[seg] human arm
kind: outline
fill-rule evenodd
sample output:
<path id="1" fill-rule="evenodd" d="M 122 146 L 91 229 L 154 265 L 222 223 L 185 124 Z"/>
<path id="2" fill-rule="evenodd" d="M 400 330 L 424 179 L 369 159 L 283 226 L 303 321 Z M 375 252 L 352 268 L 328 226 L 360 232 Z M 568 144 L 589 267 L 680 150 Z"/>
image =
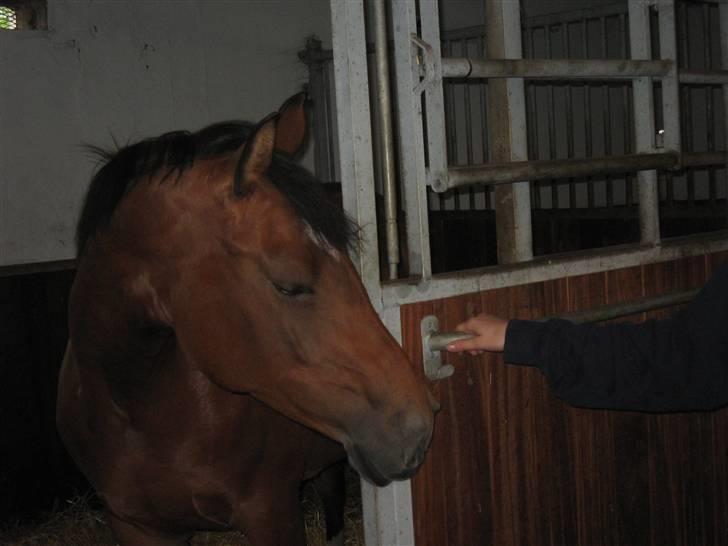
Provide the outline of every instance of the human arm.
<path id="1" fill-rule="evenodd" d="M 455 341 L 449 344 L 447 348 L 449 352 L 458 352 L 467 351 L 472 355 L 480 354 L 486 351 L 491 352 L 503 352 L 508 320 L 492 315 L 482 313 L 471 318 L 456 327 L 456 331 L 472 334 L 472 338 Z"/>
<path id="2" fill-rule="evenodd" d="M 505 361 L 539 368 L 546 377 L 554 394 L 573 405 L 586 407 L 656 411 L 674 411 L 712 409 L 728 403 L 728 267 L 724 267 L 717 272 L 692 303 L 670 319 L 633 324 L 577 325 L 561 320 L 542 322 L 514 320 L 508 321 L 503 343 Z M 490 349 L 483 345 L 472 345 L 469 350 L 498 350 L 496 342 Z M 479 331 L 475 340 L 487 338 L 486 332 Z M 494 324 L 480 321 L 473 324 Z M 486 327 L 493 334 L 495 329 Z"/>

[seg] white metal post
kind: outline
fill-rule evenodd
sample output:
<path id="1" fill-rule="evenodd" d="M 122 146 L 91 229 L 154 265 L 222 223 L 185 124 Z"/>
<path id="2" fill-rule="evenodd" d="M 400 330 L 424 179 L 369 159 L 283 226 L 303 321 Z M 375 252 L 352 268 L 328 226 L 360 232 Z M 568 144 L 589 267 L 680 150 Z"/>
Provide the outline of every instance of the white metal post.
<path id="1" fill-rule="evenodd" d="M 660 59 L 671 61 L 671 68 L 666 75 L 662 77 L 662 92 L 663 126 L 664 130 L 663 141 L 664 151 L 680 154 L 681 150 L 680 103 L 678 72 L 677 37 L 675 19 L 675 0 L 659 0 L 658 9 L 660 48 Z"/>
<path id="2" fill-rule="evenodd" d="M 431 57 L 432 65 L 428 69 L 433 72 L 429 76 L 432 83 L 425 88 L 425 101 L 427 130 L 428 168 L 427 176 L 428 182 L 435 190 L 441 191 L 446 185 L 448 162 L 446 148 L 446 141 L 444 99 L 442 80 L 440 28 L 439 17 L 439 3 L 434 0 L 423 0 L 419 3 L 420 11 L 421 37 L 431 48 Z"/>
<path id="3" fill-rule="evenodd" d="M 523 78 L 508 78 L 504 81 L 490 79 L 488 113 L 491 150 L 491 160 L 495 162 L 522 161 L 527 159 L 527 133 L 524 82 Z M 499 263 L 503 264 L 527 261 L 533 257 L 530 188 L 530 182 L 519 182 L 514 184 L 496 187 L 496 219 Z M 486 54 L 489 59 L 522 59 L 520 1 L 508 0 L 486 0 Z"/>
<path id="4" fill-rule="evenodd" d="M 339 154 L 344 208 L 361 226 L 364 242 L 354 259 L 370 298 L 391 333 L 401 341 L 401 331 L 398 309 L 383 310 L 379 268 L 370 110 L 363 0 L 330 0 L 331 7 Z M 414 546 L 414 537 L 410 481 L 396 482 L 384 488 L 378 488 L 362 481 L 362 506 L 366 546 Z"/>
<path id="5" fill-rule="evenodd" d="M 655 151 L 655 127 L 652 79 L 648 77 L 633 79 L 633 89 L 635 152 L 649 153 Z M 656 170 L 637 172 L 640 219 L 641 243 L 653 245 L 660 242 L 659 215 L 659 202 Z M 635 60 L 651 58 L 651 48 L 649 14 L 650 0 L 629 0 L 629 29 L 631 58 Z"/>
<path id="6" fill-rule="evenodd" d="M 414 88 L 420 83 L 420 67 L 417 61 L 417 51 L 412 42 L 412 35 L 417 34 L 416 8 L 415 0 L 392 0 L 392 20 L 397 101 L 397 115 L 399 134 L 399 147 L 400 177 L 404 208 L 406 213 L 406 223 L 408 247 L 409 273 L 427 280 L 431 275 L 427 191 L 427 177 L 425 166 L 421 93 Z"/>
<path id="7" fill-rule="evenodd" d="M 339 158 L 344 209 L 361 227 L 362 243 L 353 259 L 372 302 L 377 310 L 381 310 L 381 291 L 379 267 L 377 226 L 369 94 L 363 0 L 331 0 L 332 37 L 337 121 L 339 145 Z"/>

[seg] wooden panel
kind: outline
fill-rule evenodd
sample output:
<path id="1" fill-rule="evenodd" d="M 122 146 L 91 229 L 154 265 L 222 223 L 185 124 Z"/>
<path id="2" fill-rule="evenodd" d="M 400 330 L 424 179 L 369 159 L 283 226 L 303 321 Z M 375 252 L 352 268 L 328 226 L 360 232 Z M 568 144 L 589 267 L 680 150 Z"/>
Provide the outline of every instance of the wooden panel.
<path id="1" fill-rule="evenodd" d="M 654 415 L 635 412 L 589 410 L 570 407 L 553 396 L 538 370 L 504 365 L 500 356 L 445 355 L 445 359 L 457 367 L 454 376 L 433 385 L 443 407 L 437 419 L 433 445 L 422 468 L 413 481 L 416 546 L 495 545 L 499 546 L 648 545 L 654 546 L 728 544 L 728 412 Z M 533 318 L 633 299 L 670 290 L 680 290 L 702 285 L 718 264 L 728 262 L 728 252 L 496 290 L 402 307 L 404 347 L 417 367 L 420 360 L 419 320 L 428 313 L 438 315 L 443 330 L 452 330 L 462 320 L 482 310 L 505 317 Z M 660 311 L 626 318 L 630 320 L 667 316 L 671 311 Z"/>

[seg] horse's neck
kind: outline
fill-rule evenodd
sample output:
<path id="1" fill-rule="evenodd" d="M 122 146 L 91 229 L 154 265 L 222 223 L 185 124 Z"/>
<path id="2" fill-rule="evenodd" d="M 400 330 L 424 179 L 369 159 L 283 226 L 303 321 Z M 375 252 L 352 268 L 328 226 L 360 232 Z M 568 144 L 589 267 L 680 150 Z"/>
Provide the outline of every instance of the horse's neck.
<path id="1" fill-rule="evenodd" d="M 132 374 L 134 362 L 148 359 L 158 353 L 167 333 L 160 331 L 160 322 L 155 320 L 151 312 L 154 302 L 144 299 L 150 297 L 144 290 L 145 270 L 135 262 L 134 257 L 122 252 L 112 252 L 110 248 L 92 246 L 80 261 L 69 307 L 69 316 L 71 335 L 75 346 L 83 348 L 86 357 L 105 367 L 123 366 Z"/>

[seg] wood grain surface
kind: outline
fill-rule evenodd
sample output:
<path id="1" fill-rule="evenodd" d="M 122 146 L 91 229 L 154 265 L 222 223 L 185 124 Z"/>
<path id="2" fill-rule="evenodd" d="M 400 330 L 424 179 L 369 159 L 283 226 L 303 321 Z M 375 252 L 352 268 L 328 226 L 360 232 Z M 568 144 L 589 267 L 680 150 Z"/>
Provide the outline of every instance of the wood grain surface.
<path id="1" fill-rule="evenodd" d="M 412 482 L 416 541 L 417 546 L 615 546 L 728 545 L 728 411 L 654 415 L 634 412 L 589 410 L 570 407 L 553 396 L 541 374 L 536 369 L 504 365 L 500 356 L 445 355 L 445 359 L 456 367 L 455 375 L 434 384 L 433 389 L 443 408 L 437 419 L 433 445 L 423 466 Z M 425 315 L 438 315 L 442 330 L 451 330 L 466 317 L 484 310 L 505 317 L 534 318 L 703 285 L 715 267 L 728 261 L 728 253 L 722 253 L 501 289 L 410 305 L 402 307 L 403 344 L 416 368 L 421 371 L 420 322 Z M 675 308 L 619 319 L 640 320 L 669 316 Z"/>

